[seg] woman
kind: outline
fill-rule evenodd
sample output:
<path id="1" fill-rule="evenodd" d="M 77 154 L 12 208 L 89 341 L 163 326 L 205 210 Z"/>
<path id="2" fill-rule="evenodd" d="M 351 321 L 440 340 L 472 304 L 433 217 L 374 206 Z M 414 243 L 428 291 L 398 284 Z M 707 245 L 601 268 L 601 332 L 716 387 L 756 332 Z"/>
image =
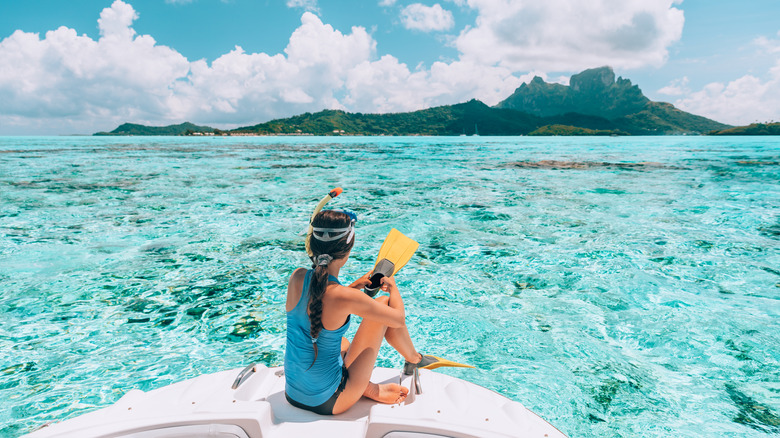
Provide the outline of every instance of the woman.
<path id="1" fill-rule="evenodd" d="M 396 383 L 376 384 L 369 381 L 383 338 L 396 349 L 412 367 L 424 365 L 425 359 L 415 349 L 406 326 L 403 301 L 392 277 L 383 277 L 381 288 L 390 294 L 373 300 L 360 290 L 370 283 L 368 273 L 347 287 L 338 282 L 339 271 L 348 260 L 354 241 L 356 215 L 351 212 L 324 210 L 314 216 L 311 223 L 313 231 L 309 240 L 313 264 L 313 270 L 297 269 L 289 280 L 286 305 L 287 315 L 287 340 L 285 358 L 286 396 L 291 405 L 323 415 L 339 414 L 347 410 L 363 396 L 388 404 L 403 402 L 408 394 L 408 389 Z M 363 318 L 351 344 L 344 336 L 353 314 Z"/>

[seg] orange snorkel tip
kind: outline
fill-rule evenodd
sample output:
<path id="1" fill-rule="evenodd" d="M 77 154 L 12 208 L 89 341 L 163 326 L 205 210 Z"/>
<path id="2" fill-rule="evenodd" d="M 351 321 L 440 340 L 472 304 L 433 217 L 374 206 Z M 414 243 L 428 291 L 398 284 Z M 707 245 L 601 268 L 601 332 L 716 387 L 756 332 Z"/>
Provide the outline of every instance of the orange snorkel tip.
<path id="1" fill-rule="evenodd" d="M 340 195 L 343 191 L 341 187 L 336 187 L 338 188 L 335 188 L 329 192 L 329 196 L 332 198 L 334 198 Z"/>

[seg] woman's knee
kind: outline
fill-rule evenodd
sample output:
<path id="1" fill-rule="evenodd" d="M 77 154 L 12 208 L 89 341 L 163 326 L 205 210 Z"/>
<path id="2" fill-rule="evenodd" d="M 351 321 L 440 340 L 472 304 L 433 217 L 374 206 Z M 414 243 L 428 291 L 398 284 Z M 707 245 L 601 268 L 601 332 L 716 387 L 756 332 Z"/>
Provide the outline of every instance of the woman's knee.
<path id="1" fill-rule="evenodd" d="M 376 301 L 381 304 L 385 305 L 389 305 L 389 296 L 382 296 L 378 298 L 377 297 Z"/>

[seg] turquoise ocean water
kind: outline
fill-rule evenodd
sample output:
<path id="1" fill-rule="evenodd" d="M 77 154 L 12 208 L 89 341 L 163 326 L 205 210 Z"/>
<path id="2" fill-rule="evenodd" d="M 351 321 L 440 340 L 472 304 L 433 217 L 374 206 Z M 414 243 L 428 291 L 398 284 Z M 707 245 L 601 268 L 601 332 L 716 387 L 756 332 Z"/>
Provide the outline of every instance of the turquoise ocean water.
<path id="1" fill-rule="evenodd" d="M 418 253 L 398 275 L 412 335 L 420 351 L 475 365 L 478 369 L 442 371 L 487 387 L 522 403 L 573 437 L 707 437 L 780 435 L 780 138 L 647 137 L 643 138 L 285 138 L 163 138 L 13 137 L 0 141 L 0 436 L 17 436 L 45 423 L 65 419 L 110 404 L 132 388 L 148 390 L 202 374 L 261 362 L 271 366 L 282 364 L 285 330 L 284 307 L 286 280 L 294 268 L 307 265 L 302 234 L 313 206 L 333 186 L 345 188 L 331 206 L 351 208 L 359 214 L 356 245 L 341 278 L 348 282 L 369 270 L 385 234 L 394 226 L 421 243 Z M 400 367 L 402 360 L 388 347 L 380 352 L 379 365 Z"/>

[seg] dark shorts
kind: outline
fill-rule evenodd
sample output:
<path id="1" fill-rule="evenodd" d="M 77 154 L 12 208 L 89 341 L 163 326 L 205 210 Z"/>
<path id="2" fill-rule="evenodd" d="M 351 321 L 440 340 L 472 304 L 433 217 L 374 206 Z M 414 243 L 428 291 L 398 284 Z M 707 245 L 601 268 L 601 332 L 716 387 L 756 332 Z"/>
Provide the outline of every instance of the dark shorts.
<path id="1" fill-rule="evenodd" d="M 285 397 L 290 404 L 298 408 L 306 410 L 322 415 L 333 415 L 333 409 L 337 399 L 341 393 L 342 393 L 346 386 L 348 378 L 348 371 L 346 367 L 342 365 L 342 376 L 340 384 L 332 396 L 328 400 L 321 404 L 313 407 L 297 402 L 292 399 L 285 393 Z"/>

